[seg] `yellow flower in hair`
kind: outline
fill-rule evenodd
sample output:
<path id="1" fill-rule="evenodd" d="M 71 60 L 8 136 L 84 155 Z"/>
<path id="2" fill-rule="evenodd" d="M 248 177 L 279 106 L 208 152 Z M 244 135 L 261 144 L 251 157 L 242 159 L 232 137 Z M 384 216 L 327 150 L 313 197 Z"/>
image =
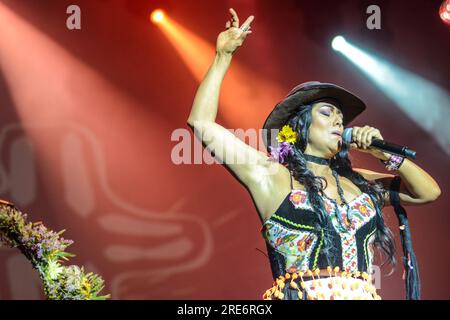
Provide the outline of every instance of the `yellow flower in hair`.
<path id="1" fill-rule="evenodd" d="M 284 125 L 281 131 L 279 131 L 277 138 L 278 142 L 286 142 L 292 144 L 294 144 L 296 141 L 297 137 L 297 133 L 294 131 L 292 129 L 289 125 Z"/>

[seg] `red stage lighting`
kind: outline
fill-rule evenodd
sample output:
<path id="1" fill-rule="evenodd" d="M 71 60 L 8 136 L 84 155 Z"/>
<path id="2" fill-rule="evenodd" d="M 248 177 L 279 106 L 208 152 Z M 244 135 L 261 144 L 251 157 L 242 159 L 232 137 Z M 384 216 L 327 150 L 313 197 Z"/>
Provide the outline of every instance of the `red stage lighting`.
<path id="1" fill-rule="evenodd" d="M 440 9 L 439 10 L 439 14 L 441 18 L 445 23 L 450 25 L 450 0 L 445 0 L 441 5 Z"/>

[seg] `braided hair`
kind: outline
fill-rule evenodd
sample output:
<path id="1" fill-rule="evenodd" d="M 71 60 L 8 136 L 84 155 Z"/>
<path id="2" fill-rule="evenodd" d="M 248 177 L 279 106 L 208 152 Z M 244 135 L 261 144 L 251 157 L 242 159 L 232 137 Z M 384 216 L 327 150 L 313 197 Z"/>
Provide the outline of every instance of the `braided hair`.
<path id="1" fill-rule="evenodd" d="M 320 226 L 324 231 L 324 243 L 323 252 L 329 263 L 336 250 L 333 244 L 331 233 L 334 227 L 329 216 L 326 212 L 323 198 L 326 181 L 324 177 L 316 176 L 307 166 L 307 162 L 304 155 L 309 135 L 309 130 L 312 120 L 312 105 L 306 105 L 301 108 L 299 112 L 289 120 L 287 124 L 289 124 L 301 139 L 297 139 L 292 152 L 287 158 L 287 167 L 292 173 L 293 177 L 305 187 L 309 200 L 317 215 Z M 386 226 L 381 209 L 384 205 L 384 199 L 383 195 L 385 191 L 382 185 L 374 181 L 368 181 L 362 175 L 357 172 L 353 171 L 351 162 L 348 157 L 348 153 L 344 148 L 330 161 L 330 167 L 339 175 L 349 179 L 363 192 L 368 194 L 371 198 L 376 208 L 376 229 L 374 245 L 384 253 L 386 257 L 382 264 L 383 265 L 389 262 L 393 269 L 396 265 L 395 252 L 395 245 L 393 235 L 389 228 Z"/>

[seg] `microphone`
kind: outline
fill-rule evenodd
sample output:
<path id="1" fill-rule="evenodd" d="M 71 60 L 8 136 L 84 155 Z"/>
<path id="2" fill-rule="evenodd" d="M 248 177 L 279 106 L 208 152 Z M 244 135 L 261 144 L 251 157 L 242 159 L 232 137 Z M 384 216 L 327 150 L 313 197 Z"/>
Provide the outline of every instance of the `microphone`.
<path id="1" fill-rule="evenodd" d="M 376 148 L 383 151 L 393 154 L 395 154 L 413 159 L 417 158 L 416 157 L 416 152 L 408 148 L 409 147 L 402 146 L 379 139 L 373 139 L 370 145 L 370 147 Z M 345 128 L 342 135 L 343 143 L 349 145 L 352 141 L 352 132 L 353 128 Z"/>

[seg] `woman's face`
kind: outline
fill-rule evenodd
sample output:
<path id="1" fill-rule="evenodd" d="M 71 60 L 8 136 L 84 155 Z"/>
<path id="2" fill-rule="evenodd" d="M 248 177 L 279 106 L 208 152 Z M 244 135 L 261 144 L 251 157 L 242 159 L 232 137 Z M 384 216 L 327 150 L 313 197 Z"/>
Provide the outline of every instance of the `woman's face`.
<path id="1" fill-rule="evenodd" d="M 318 102 L 313 104 L 312 113 L 312 119 L 309 131 L 309 137 L 305 152 L 305 153 L 326 158 L 332 158 L 335 154 L 339 152 L 342 144 L 343 122 L 343 116 L 341 111 L 331 102 Z"/>

